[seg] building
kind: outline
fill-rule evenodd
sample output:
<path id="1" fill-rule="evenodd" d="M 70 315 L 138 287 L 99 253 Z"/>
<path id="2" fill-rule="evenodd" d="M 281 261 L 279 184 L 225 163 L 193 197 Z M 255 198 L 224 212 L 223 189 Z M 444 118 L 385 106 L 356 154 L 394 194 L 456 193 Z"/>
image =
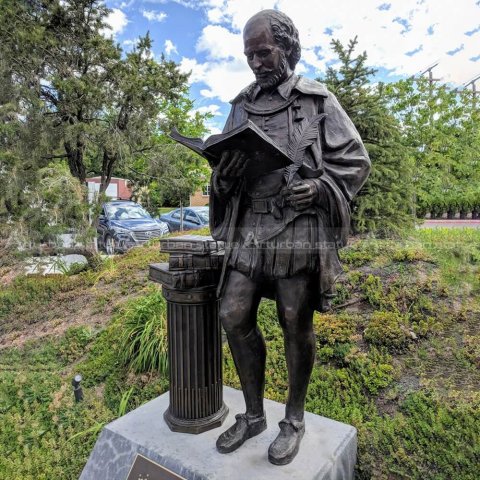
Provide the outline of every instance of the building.
<path id="1" fill-rule="evenodd" d="M 132 191 L 129 185 L 130 181 L 129 180 L 116 177 L 112 177 L 110 183 L 107 188 L 106 192 L 106 196 L 113 200 L 130 200 L 132 195 Z M 100 190 L 101 176 L 97 176 L 86 179 L 89 193 L 89 198 L 92 199 L 96 193 Z"/>
<path id="2" fill-rule="evenodd" d="M 205 184 L 202 189 L 197 190 L 193 195 L 190 195 L 190 206 L 206 206 L 209 204 L 210 188 L 210 184 Z"/>

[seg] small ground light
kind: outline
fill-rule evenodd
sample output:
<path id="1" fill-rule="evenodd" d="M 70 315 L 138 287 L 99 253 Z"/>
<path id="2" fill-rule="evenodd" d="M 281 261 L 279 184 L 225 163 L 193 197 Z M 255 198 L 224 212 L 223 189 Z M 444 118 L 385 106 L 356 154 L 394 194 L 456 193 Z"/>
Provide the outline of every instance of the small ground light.
<path id="1" fill-rule="evenodd" d="M 82 376 L 80 374 L 76 374 L 72 381 L 72 384 L 74 392 L 75 402 L 79 402 L 83 400 L 83 393 L 82 389 L 80 385 L 82 380 Z"/>

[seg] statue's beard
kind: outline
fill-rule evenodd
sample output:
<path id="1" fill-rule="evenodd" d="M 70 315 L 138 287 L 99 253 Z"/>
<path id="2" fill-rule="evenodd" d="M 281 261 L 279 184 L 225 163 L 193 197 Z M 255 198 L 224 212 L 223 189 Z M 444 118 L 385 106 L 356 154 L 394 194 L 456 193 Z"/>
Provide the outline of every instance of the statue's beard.
<path id="1" fill-rule="evenodd" d="M 264 90 L 272 88 L 278 85 L 282 79 L 287 68 L 287 59 L 285 54 L 282 50 L 281 57 L 279 66 L 276 70 L 272 70 L 269 72 L 262 72 L 256 75 L 256 80 L 259 86 Z"/>

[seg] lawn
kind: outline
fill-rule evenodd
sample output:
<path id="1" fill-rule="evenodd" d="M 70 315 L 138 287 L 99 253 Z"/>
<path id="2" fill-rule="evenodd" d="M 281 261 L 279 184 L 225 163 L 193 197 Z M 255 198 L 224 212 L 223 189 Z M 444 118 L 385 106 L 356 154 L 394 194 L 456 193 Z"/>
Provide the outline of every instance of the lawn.
<path id="1" fill-rule="evenodd" d="M 356 479 L 477 480 L 480 451 L 480 267 L 480 230 L 418 230 L 402 241 L 356 238 L 341 252 L 345 273 L 337 287 L 338 293 L 332 313 L 316 314 L 317 358 L 308 393 L 307 410 L 352 424 L 358 429 L 359 443 Z M 149 372 L 145 365 L 132 367 L 124 354 L 125 328 L 146 321 L 156 314 L 161 323 L 165 307 L 157 286 L 147 280 L 148 264 L 163 259 L 155 243 L 105 261 L 97 270 L 61 277 L 18 277 L 0 292 L 0 478 L 27 479 L 78 478 L 103 424 L 168 390 L 168 382 L 160 361 L 152 361 L 158 368 Z M 284 403 L 287 385 L 282 336 L 272 301 L 263 301 L 258 317 L 268 348 L 266 396 Z M 224 378 L 227 385 L 240 388 L 227 344 L 224 348 Z M 84 403 L 74 404 L 70 379 L 77 373 L 84 375 Z M 165 335 L 160 328 L 155 335 Z"/>
<path id="2" fill-rule="evenodd" d="M 170 212 L 176 208 L 178 207 L 160 207 L 158 210 L 157 215 L 160 216 L 162 215 Z"/>

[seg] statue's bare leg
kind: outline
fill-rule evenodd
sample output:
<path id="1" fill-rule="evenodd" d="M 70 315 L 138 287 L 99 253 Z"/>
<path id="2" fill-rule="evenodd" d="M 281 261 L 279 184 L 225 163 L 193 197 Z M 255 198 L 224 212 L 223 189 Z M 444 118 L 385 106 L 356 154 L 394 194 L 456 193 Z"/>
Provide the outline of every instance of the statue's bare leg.
<path id="1" fill-rule="evenodd" d="M 286 410 L 286 418 L 280 422 L 281 433 L 269 448 L 269 459 L 272 463 L 282 465 L 291 462 L 297 453 L 305 429 L 304 424 L 304 408 L 308 385 L 315 358 L 315 338 L 313 330 L 313 310 L 310 300 L 311 291 L 310 287 L 311 277 L 307 275 L 297 275 L 291 278 L 276 280 L 275 286 L 278 316 L 283 330 L 288 373 L 289 389 Z"/>
<path id="2" fill-rule="evenodd" d="M 266 352 L 264 340 L 257 326 L 256 314 L 261 297 L 260 292 L 260 285 L 238 271 L 231 270 L 227 278 L 223 297 L 221 302 L 219 315 L 223 326 L 226 332 L 229 344 L 242 387 L 246 405 L 246 413 L 236 416 L 236 423 L 220 436 L 217 442 L 217 449 L 222 453 L 229 453 L 243 444 L 245 440 L 263 431 L 266 427 L 263 406 L 263 399 L 265 380 L 265 366 Z"/>

